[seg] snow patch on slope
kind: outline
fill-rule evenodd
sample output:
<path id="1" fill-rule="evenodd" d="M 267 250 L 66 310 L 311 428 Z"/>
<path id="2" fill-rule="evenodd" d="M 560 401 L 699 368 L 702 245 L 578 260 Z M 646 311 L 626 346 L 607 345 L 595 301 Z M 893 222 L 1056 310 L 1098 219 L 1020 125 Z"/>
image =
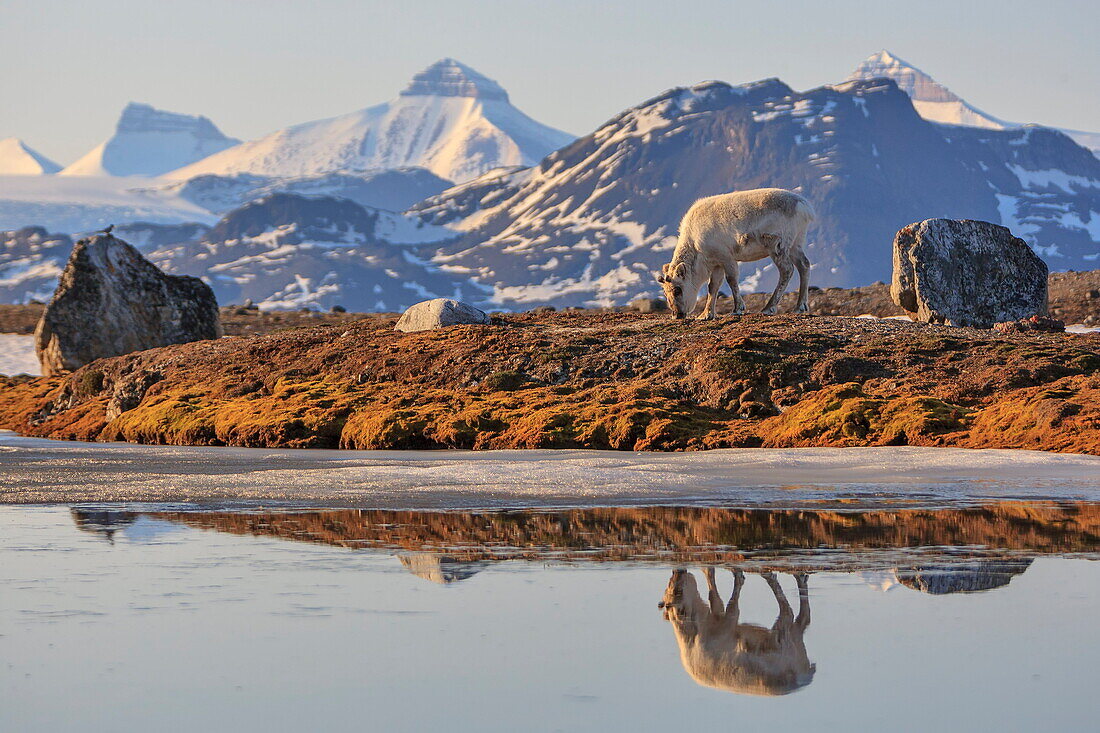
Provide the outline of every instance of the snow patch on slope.
<path id="1" fill-rule="evenodd" d="M 56 176 L 0 176 L 0 230 L 16 229 L 31 225 L 42 225 L 51 230 L 71 233 L 93 231 L 114 223 L 141 221 L 160 223 L 200 222 L 212 223 L 218 218 L 205 209 L 169 191 L 148 188 L 149 181 L 143 178 Z"/>
<path id="2" fill-rule="evenodd" d="M 34 335 L 29 335 L 0 333 L 0 374 L 11 376 L 19 374 L 40 375 L 40 366 L 35 352 Z"/>

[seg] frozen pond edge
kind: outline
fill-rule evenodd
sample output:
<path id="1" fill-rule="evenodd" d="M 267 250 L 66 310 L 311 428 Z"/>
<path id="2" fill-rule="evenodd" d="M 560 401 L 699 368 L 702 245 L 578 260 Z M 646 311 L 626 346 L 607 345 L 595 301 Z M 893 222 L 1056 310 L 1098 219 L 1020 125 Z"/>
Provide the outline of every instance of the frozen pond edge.
<path id="1" fill-rule="evenodd" d="M 900 447 L 764 449 L 735 449 L 682 453 L 648 453 L 578 450 L 438 451 L 347 451 L 158 446 L 116 443 L 85 443 L 29 438 L 0 430 L 0 504 L 135 502 L 442 509 L 668 504 L 725 504 L 793 507 L 839 501 L 885 504 L 961 505 L 993 500 L 1100 500 L 1100 457 L 1035 451 Z"/>

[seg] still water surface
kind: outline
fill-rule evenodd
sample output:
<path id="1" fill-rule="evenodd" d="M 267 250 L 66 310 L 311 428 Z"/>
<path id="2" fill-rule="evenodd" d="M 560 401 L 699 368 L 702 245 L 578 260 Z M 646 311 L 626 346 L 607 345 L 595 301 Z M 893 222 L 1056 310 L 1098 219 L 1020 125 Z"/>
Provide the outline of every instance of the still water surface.
<path id="1" fill-rule="evenodd" d="M 680 730 L 700 726 L 725 730 L 984 730 L 1095 729 L 1100 723 L 1097 683 L 1100 506 L 1039 503 L 993 505 L 969 510 L 849 513 L 668 507 L 527 512 L 298 511 L 289 513 L 179 512 L 137 505 L 128 508 L 0 507 L 0 731 Z"/>

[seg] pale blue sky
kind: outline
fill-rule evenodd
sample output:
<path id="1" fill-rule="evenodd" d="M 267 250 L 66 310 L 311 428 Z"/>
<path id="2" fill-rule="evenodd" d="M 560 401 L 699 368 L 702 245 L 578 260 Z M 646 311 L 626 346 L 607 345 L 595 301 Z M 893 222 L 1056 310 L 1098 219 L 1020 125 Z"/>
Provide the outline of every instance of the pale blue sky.
<path id="1" fill-rule="evenodd" d="M 979 108 L 1005 119 L 1100 131 L 1100 5 L 1091 0 L 924 0 L 920 2 L 652 0 L 598 2 L 503 0 L 311 0 L 302 3 L 279 0 L 0 0 L 0 34 L 4 48 L 0 80 L 0 137 L 17 136 L 65 165 L 110 134 L 122 105 L 133 99 L 171 110 L 209 116 L 225 133 L 248 139 L 291 124 L 353 111 L 392 98 L 415 72 L 441 57 L 453 56 L 502 83 L 519 107 L 539 120 L 577 134 L 586 133 L 616 113 L 670 87 L 712 78 L 737 83 L 776 75 L 799 90 L 842 79 L 864 57 L 884 47 L 928 72 Z"/>

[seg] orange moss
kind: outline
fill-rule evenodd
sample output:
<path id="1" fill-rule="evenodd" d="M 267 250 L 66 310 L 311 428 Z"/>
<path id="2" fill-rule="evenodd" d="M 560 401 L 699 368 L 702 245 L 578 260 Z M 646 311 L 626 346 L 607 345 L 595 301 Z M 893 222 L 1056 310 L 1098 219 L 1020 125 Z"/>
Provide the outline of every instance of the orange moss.
<path id="1" fill-rule="evenodd" d="M 965 430 L 970 411 L 928 396 L 912 395 L 869 396 L 859 383 L 847 383 L 826 388 L 804 399 L 778 416 L 764 420 L 760 427 L 765 447 L 880 445 L 942 445 L 944 436 Z"/>
<path id="2" fill-rule="evenodd" d="M 966 443 L 972 447 L 1021 448 L 1070 452 L 1099 453 L 1097 442 L 1100 431 L 1100 376 L 1068 377 L 1046 386 L 1026 389 L 1002 397 L 976 415 Z"/>
<path id="3" fill-rule="evenodd" d="M 178 444 L 284 447 L 407 448 L 596 448 L 626 450 L 684 450 L 765 445 L 771 447 L 909 444 L 1031 448 L 1100 453 L 1100 337 L 1063 335 L 1004 336 L 971 330 L 851 319 L 749 316 L 700 325 L 622 314 L 509 315 L 499 327 L 469 326 L 429 333 L 399 334 L 386 322 L 371 320 L 334 328 L 301 329 L 248 339 L 234 338 L 178 345 L 98 361 L 66 377 L 0 380 L 0 427 L 45 437 Z M 129 409 L 108 423 L 107 406 L 117 394 Z"/>
<path id="4" fill-rule="evenodd" d="M 528 388 L 521 391 L 484 393 L 437 390 L 416 391 L 397 387 L 379 394 L 371 404 L 355 411 L 346 421 L 340 441 L 341 447 L 367 449 L 443 447 L 456 448 L 555 448 L 578 447 L 626 450 L 704 448 L 705 438 L 718 424 L 698 408 L 654 393 L 648 385 L 638 384 L 604 385 L 581 390 L 557 387 Z"/>

